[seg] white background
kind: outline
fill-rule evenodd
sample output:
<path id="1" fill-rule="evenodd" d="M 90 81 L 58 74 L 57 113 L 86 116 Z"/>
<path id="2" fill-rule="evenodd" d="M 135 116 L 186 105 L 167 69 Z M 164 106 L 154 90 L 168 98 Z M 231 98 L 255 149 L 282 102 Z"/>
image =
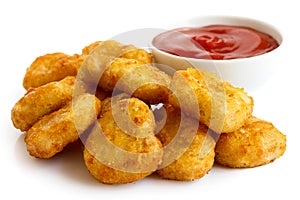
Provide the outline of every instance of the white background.
<path id="1" fill-rule="evenodd" d="M 300 14 L 295 1 L 265 1 L 261 0 L 233 1 L 184 0 L 180 1 L 140 1 L 119 1 L 111 0 L 107 1 L 77 0 L 70 1 L 54 0 L 49 1 L 17 0 L 0 1 L 0 61 L 1 68 L 0 79 L 1 83 L 0 114 L 0 154 L 1 161 L 0 168 L 1 198 L 17 199 L 122 199 L 188 199 L 251 199 L 293 198 L 299 200 L 299 188 L 300 172 L 298 164 L 299 154 L 300 133 L 298 129 L 300 123 L 299 94 L 299 41 L 300 33 L 298 27 Z M 210 173 L 200 180 L 189 182 L 181 182 L 162 180 L 155 175 L 128 185 L 104 185 L 98 182 L 89 175 L 83 163 L 81 150 L 71 149 L 49 160 L 41 160 L 30 157 L 26 151 L 22 133 L 14 128 L 10 119 L 10 111 L 14 104 L 26 92 L 22 87 L 22 81 L 26 69 L 36 57 L 48 53 L 60 51 L 70 54 L 80 53 L 81 48 L 96 40 L 104 40 L 126 31 L 141 28 L 163 28 L 182 20 L 197 16 L 217 14 L 234 15 L 257 18 L 271 23 L 281 29 L 284 35 L 284 49 L 279 73 L 265 85 L 254 91 L 249 92 L 255 100 L 255 107 L 254 114 L 259 117 L 270 121 L 287 136 L 287 149 L 283 157 L 268 165 L 250 169 L 229 169 L 215 166 Z"/>

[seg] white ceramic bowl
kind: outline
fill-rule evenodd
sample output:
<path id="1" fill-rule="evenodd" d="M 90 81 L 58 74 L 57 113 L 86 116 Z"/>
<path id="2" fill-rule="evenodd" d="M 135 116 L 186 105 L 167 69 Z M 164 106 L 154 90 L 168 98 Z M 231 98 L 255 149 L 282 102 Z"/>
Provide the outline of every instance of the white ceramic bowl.
<path id="1" fill-rule="evenodd" d="M 181 57 L 167 53 L 156 48 L 151 42 L 150 46 L 156 63 L 166 65 L 175 69 L 176 70 L 184 69 L 188 67 L 195 67 L 215 72 L 223 79 L 229 82 L 235 86 L 244 88 L 247 90 L 254 90 L 266 82 L 276 71 L 280 63 L 280 55 L 283 37 L 280 31 L 275 27 L 270 24 L 258 20 L 234 16 L 205 16 L 201 17 L 197 17 L 190 20 L 185 24 L 179 27 L 199 27 L 214 24 L 232 25 L 249 27 L 268 34 L 278 41 L 279 47 L 267 53 L 252 57 L 227 60 L 215 60 L 201 59 Z M 173 28 L 179 28 L 178 26 Z"/>

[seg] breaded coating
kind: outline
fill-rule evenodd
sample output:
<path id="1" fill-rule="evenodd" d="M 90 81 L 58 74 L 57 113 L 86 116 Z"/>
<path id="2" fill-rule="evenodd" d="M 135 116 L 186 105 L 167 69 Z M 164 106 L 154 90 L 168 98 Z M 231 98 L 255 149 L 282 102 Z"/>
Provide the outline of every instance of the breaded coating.
<path id="1" fill-rule="evenodd" d="M 102 107 L 101 101 L 94 95 L 86 93 L 76 97 L 73 97 L 72 104 L 71 114 L 74 120 L 75 126 L 79 135 L 83 133 L 94 121 L 96 121 L 101 111 Z"/>
<path id="2" fill-rule="evenodd" d="M 76 76 L 77 72 L 83 61 L 82 57 L 76 54 L 72 56 L 67 55 L 62 53 L 53 53 L 51 54 L 47 54 L 43 56 L 38 57 L 27 69 L 23 81 L 23 87 L 27 90 L 30 88 L 35 88 L 54 81 L 58 81 L 68 76 Z"/>
<path id="3" fill-rule="evenodd" d="M 236 130 L 242 126 L 248 119 L 252 114 L 253 110 L 254 104 L 253 98 L 247 94 L 244 90 L 245 89 L 233 87 L 230 83 L 224 81 L 224 87 L 226 95 L 226 110 L 224 122 L 223 131 L 221 132 L 230 132 Z"/>
<path id="4" fill-rule="evenodd" d="M 14 126 L 22 131 L 26 131 L 43 116 L 51 113 L 61 108 L 67 104 L 72 98 L 73 88 L 75 80 L 75 77 L 70 76 L 63 79 L 63 80 L 56 82 L 52 82 L 37 88 L 31 89 L 15 104 L 11 112 L 11 118 Z"/>
<path id="5" fill-rule="evenodd" d="M 171 81 L 171 77 L 167 74 L 155 67 L 149 64 L 142 64 L 137 60 L 133 59 L 121 58 L 115 58 L 109 66 L 104 72 L 100 80 L 99 85 L 102 88 L 107 91 L 112 91 L 116 88 L 142 100 L 150 104 L 155 104 L 167 101 L 169 93 L 169 88 Z"/>
<path id="6" fill-rule="evenodd" d="M 106 41 L 93 43 L 86 47 L 82 51 L 82 55 L 85 59 L 78 73 L 78 79 L 84 82 L 88 83 L 97 84 L 99 80 L 103 75 L 102 74 L 111 61 L 117 58 L 132 59 L 135 57 L 135 60 L 142 64 L 152 62 L 152 55 L 146 51 L 141 49 L 138 49 L 132 45 L 124 45 L 116 41 L 112 40 L 108 40 Z M 109 89 L 106 89 L 106 91 L 112 91 L 113 87 Z"/>
<path id="7" fill-rule="evenodd" d="M 208 128 L 191 117 L 186 116 L 177 109 L 169 105 L 165 105 L 166 112 L 167 116 L 165 125 L 160 132 L 156 135 L 160 140 L 164 147 L 163 163 L 162 164 L 157 172 L 160 177 L 167 179 L 178 180 L 182 181 L 199 179 L 207 174 L 212 168 L 214 161 L 215 151 L 214 153 L 215 141 L 209 134 Z"/>
<path id="8" fill-rule="evenodd" d="M 27 150 L 30 155 L 39 158 L 49 158 L 53 156 L 57 153 L 63 150 L 64 147 L 68 144 L 76 141 L 79 137 L 78 133 L 74 129 L 74 122 L 70 114 L 70 110 L 72 106 L 71 102 L 65 107 L 61 108 L 61 109 L 43 117 L 28 130 L 24 140 L 26 144 Z"/>
<path id="9" fill-rule="evenodd" d="M 119 100 L 131 98 L 130 97 L 128 94 L 124 93 L 119 93 L 121 94 L 117 94 L 117 95 L 105 98 L 101 103 L 102 103 L 101 115 L 103 114 L 110 109 L 111 109 L 112 105 L 118 102 Z"/>
<path id="10" fill-rule="evenodd" d="M 169 86 L 170 88 L 171 78 L 168 74 L 149 64 L 145 64 L 136 69 L 131 73 L 126 74 L 126 76 L 122 79 L 120 83 L 120 87 L 118 86 L 116 87 L 129 94 L 140 99 L 149 104 L 155 104 L 167 102 L 170 91 Z"/>
<path id="11" fill-rule="evenodd" d="M 124 53 L 120 56 L 121 58 L 134 59 L 138 61 L 139 61 L 139 63 L 143 64 L 147 64 L 152 63 L 152 54 L 143 49 L 135 48 L 133 49 L 126 50 L 128 51 Z"/>
<path id="12" fill-rule="evenodd" d="M 85 46 L 82 50 L 82 55 L 88 55 L 96 48 L 101 44 L 101 41 L 96 41 L 92 43 L 87 46 Z"/>
<path id="13" fill-rule="evenodd" d="M 227 133 L 222 133 L 217 143 L 216 148 L 216 156 L 215 158 L 216 162 L 222 165 L 234 168 L 246 168 L 255 167 L 267 164 L 272 162 L 276 159 L 283 155 L 286 149 L 286 136 L 279 131 L 272 123 L 259 119 L 255 117 L 251 116 L 244 125 L 239 129 L 233 132 Z"/>
<path id="14" fill-rule="evenodd" d="M 62 151 L 64 147 L 70 143 L 77 141 L 80 135 L 96 120 L 101 108 L 101 104 L 99 100 L 93 95 L 85 94 L 80 96 L 72 102 L 71 101 L 64 107 L 50 114 L 43 117 L 37 122 L 28 130 L 24 139 L 27 147 L 27 151 L 28 151 L 30 155 L 39 158 L 49 158 Z"/>
<path id="15" fill-rule="evenodd" d="M 153 114 L 146 104 L 138 99 L 134 98 L 123 99 L 112 105 L 112 108 L 105 112 L 100 118 L 88 137 L 85 147 L 84 154 L 85 163 L 91 175 L 101 182 L 108 184 L 123 184 L 133 182 L 141 179 L 153 173 L 157 168 L 162 158 L 162 146 L 159 140 L 155 137 L 154 133 L 155 123 Z M 125 123 L 132 123 L 128 127 Z"/>
<path id="16" fill-rule="evenodd" d="M 229 83 L 224 81 L 213 73 L 193 68 L 187 68 L 189 69 L 176 71 L 172 78 L 171 87 L 172 93 L 169 97 L 169 103 L 176 107 L 180 107 L 188 114 L 200 120 L 204 124 L 217 133 L 234 131 L 241 127 L 251 115 L 253 110 L 253 100 L 243 89 L 234 87 Z"/>
<path id="17" fill-rule="evenodd" d="M 110 92 L 114 90 L 115 86 L 120 79 L 126 74 L 132 71 L 136 68 L 142 65 L 141 64 L 138 60 L 133 59 L 121 58 L 115 58 L 109 65 L 105 70 L 100 79 L 99 84 L 100 88 L 102 88 L 106 91 Z"/>
<path id="18" fill-rule="evenodd" d="M 64 59 L 63 64 L 63 66 L 59 69 L 61 70 L 65 70 L 69 72 L 64 74 L 70 74 L 66 76 L 76 76 L 78 71 L 83 63 L 85 58 L 86 57 L 76 54 L 73 55 L 68 57 Z M 56 67 L 55 65 L 54 67 Z M 74 74 L 71 74 L 72 73 Z"/>
<path id="19" fill-rule="evenodd" d="M 109 63 L 114 59 L 122 55 L 125 47 L 120 43 L 116 41 L 111 40 L 107 40 L 107 41 L 100 42 L 99 45 L 92 45 L 90 50 L 89 54 L 84 56 L 85 58 L 78 72 L 77 79 L 85 83 L 90 83 L 96 85 L 97 85 L 102 74 L 108 64 Z"/>

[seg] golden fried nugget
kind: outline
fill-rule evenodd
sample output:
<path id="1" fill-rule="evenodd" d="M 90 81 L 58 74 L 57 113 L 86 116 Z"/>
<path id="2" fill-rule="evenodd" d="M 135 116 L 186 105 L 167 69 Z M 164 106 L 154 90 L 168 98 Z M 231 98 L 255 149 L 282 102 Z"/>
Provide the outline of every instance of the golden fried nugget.
<path id="1" fill-rule="evenodd" d="M 54 53 L 52 54 L 47 54 L 43 56 L 38 57 L 30 66 L 26 71 L 23 81 L 23 85 L 26 90 L 32 87 L 35 88 L 43 85 L 50 82 L 57 81 L 61 80 L 67 76 L 75 76 L 83 61 L 82 57 L 76 54 L 69 56 L 65 54 L 61 53 Z"/>
<path id="2" fill-rule="evenodd" d="M 101 101 L 94 95 L 86 93 L 76 97 L 73 97 L 71 113 L 74 119 L 74 121 L 78 134 L 82 133 L 90 126 L 92 122 L 96 121 L 97 118 L 101 111 L 102 107 Z"/>
<path id="3" fill-rule="evenodd" d="M 216 162 L 222 165 L 234 168 L 246 168 L 259 166 L 267 164 L 272 162 L 276 159 L 283 155 L 286 149 L 286 136 L 279 131 L 273 124 L 257 118 L 252 116 L 251 116 L 243 126 L 239 129 L 233 132 L 227 133 L 222 133 L 217 143 L 216 148 L 216 156 L 215 158 Z"/>
<path id="4" fill-rule="evenodd" d="M 99 86 L 102 88 L 106 91 L 111 92 L 114 90 L 115 86 L 120 79 L 126 74 L 130 72 L 141 65 L 141 63 L 137 60 L 133 59 L 121 58 L 115 58 L 104 71 L 99 82 Z"/>
<path id="5" fill-rule="evenodd" d="M 111 184 L 123 184 L 133 182 L 141 179 L 149 175 L 155 171 L 161 161 L 162 156 L 161 145 L 160 141 L 155 137 L 154 133 L 155 123 L 153 114 L 145 103 L 135 98 L 128 99 L 123 99 L 113 104 L 111 108 L 102 115 L 98 121 L 100 124 L 95 125 L 88 138 L 85 146 L 84 155 L 85 164 L 92 176 L 102 183 Z M 130 126 L 126 126 L 125 123 L 133 124 Z"/>
<path id="6" fill-rule="evenodd" d="M 93 84 L 97 84 L 102 76 L 104 71 L 111 61 L 117 58 L 126 58 L 131 59 L 131 57 L 135 56 L 137 61 L 140 60 L 139 62 L 143 64 L 144 63 L 149 63 L 152 58 L 151 54 L 144 50 L 138 49 L 132 45 L 124 45 L 116 41 L 112 40 L 108 40 L 106 41 L 93 43 L 83 49 L 82 56 L 84 56 L 85 60 L 82 65 L 78 73 L 78 79 L 84 82 L 88 82 Z"/>
<path id="7" fill-rule="evenodd" d="M 63 63 L 63 65 L 60 70 L 65 70 L 69 72 L 67 73 L 66 71 L 65 74 L 70 74 L 66 76 L 76 76 L 78 71 L 79 70 L 81 66 L 84 61 L 85 57 L 77 54 L 75 54 L 73 55 L 68 57 L 62 60 L 64 60 Z"/>
<path id="8" fill-rule="evenodd" d="M 126 50 L 128 51 L 124 53 L 120 56 L 121 58 L 134 59 L 138 61 L 142 64 L 147 64 L 152 62 L 152 57 L 151 53 L 150 53 L 143 49 L 135 48 L 136 49 L 132 49 Z"/>
<path id="9" fill-rule="evenodd" d="M 53 82 L 49 83 L 37 88 L 31 89 L 15 104 L 11 112 L 11 118 L 14 126 L 22 131 L 26 131 L 36 122 L 42 117 L 55 111 L 66 105 L 72 98 L 73 88 L 75 80 L 75 77 L 67 77 L 62 80 L 57 82 Z"/>
<path id="10" fill-rule="evenodd" d="M 130 97 L 128 94 L 124 93 L 119 93 L 121 94 L 117 94 L 117 95 L 105 98 L 101 103 L 102 103 L 101 115 L 103 114 L 110 109 L 111 109 L 112 105 L 119 101 L 119 100 L 131 98 Z"/>
<path id="11" fill-rule="evenodd" d="M 87 83 L 91 83 L 95 85 L 97 85 L 101 76 L 107 65 L 109 63 L 114 59 L 122 55 L 125 47 L 120 43 L 116 41 L 111 40 L 107 40 L 107 41 L 100 42 L 99 45 L 92 45 L 86 49 L 90 48 L 92 49 L 90 53 L 89 54 L 84 56 L 85 58 L 78 72 L 77 79 L 83 82 Z M 87 52 L 89 51 L 88 49 Z"/>
<path id="12" fill-rule="evenodd" d="M 214 161 L 215 151 L 214 153 L 215 141 L 209 134 L 208 128 L 194 119 L 183 114 L 181 116 L 180 110 L 169 105 L 165 105 L 166 112 L 167 116 L 165 125 L 157 135 L 164 147 L 164 153 L 162 165 L 157 172 L 159 176 L 166 179 L 179 180 L 193 180 L 198 179 L 206 175 L 212 168 Z"/>
<path id="13" fill-rule="evenodd" d="M 99 86 L 108 91 L 112 91 L 116 88 L 142 100 L 146 102 L 146 103 L 155 104 L 167 101 L 169 93 L 169 86 L 171 82 L 171 77 L 162 71 L 155 67 L 149 64 L 141 64 L 138 60 L 123 58 L 115 58 L 109 66 L 104 72 L 99 82 Z"/>
<path id="14" fill-rule="evenodd" d="M 133 93 L 131 95 L 140 99 L 149 104 L 155 104 L 167 102 L 170 91 L 169 86 L 170 88 L 171 78 L 168 74 L 149 64 L 145 64 L 136 69 L 131 73 L 126 74 L 124 78 L 122 78 L 121 82 L 119 89 L 129 94 Z"/>
<path id="15" fill-rule="evenodd" d="M 173 77 L 171 84 L 172 93 L 169 97 L 169 102 L 176 107 L 180 107 L 188 114 L 199 119 L 203 123 L 211 129 L 218 133 L 225 132 L 231 132 L 241 127 L 251 115 L 253 110 L 253 100 L 243 89 L 234 87 L 229 83 L 224 81 L 216 75 L 212 73 L 193 68 L 187 68 L 189 69 L 176 71 Z"/>
<path id="16" fill-rule="evenodd" d="M 82 49 L 82 55 L 88 55 L 96 48 L 101 44 L 101 41 L 96 41 L 92 43 Z"/>
<path id="17" fill-rule="evenodd" d="M 75 99 L 72 103 L 71 100 L 66 106 L 50 114 L 43 117 L 37 122 L 28 130 L 24 139 L 27 147 L 27 151 L 28 151 L 30 155 L 39 158 L 49 158 L 62 151 L 64 147 L 70 143 L 75 142 L 84 131 L 96 120 L 101 108 L 101 104 L 99 100 L 93 95 L 88 94 L 84 94 Z"/>

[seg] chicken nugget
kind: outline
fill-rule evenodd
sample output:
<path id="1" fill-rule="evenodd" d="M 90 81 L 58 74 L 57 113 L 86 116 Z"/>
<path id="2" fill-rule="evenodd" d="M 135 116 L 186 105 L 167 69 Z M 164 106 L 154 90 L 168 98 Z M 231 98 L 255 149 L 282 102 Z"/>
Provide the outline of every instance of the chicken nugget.
<path id="1" fill-rule="evenodd" d="M 187 68 L 189 69 L 176 71 L 173 76 L 171 86 L 172 93 L 169 97 L 169 102 L 176 107 L 180 107 L 188 114 L 200 120 L 204 124 L 217 133 L 234 131 L 242 126 L 251 115 L 253 110 L 253 100 L 243 89 L 234 87 L 229 83 L 224 81 L 212 72 L 208 72 L 193 68 Z"/>
<path id="2" fill-rule="evenodd" d="M 120 81 L 120 86 L 116 87 L 124 91 L 133 96 L 138 98 L 149 104 L 154 104 L 163 103 L 167 102 L 170 91 L 169 86 L 170 88 L 171 78 L 168 74 L 149 64 L 145 64 L 137 68 L 131 73 L 126 74 Z"/>
<path id="3" fill-rule="evenodd" d="M 144 64 L 151 63 L 152 61 L 152 54 L 143 49 L 137 48 L 133 48 L 135 49 L 129 49 L 124 52 L 126 53 L 124 53 L 119 57 L 123 58 L 134 59 L 138 61 L 142 64 Z"/>
<path id="4" fill-rule="evenodd" d="M 101 115 L 103 114 L 110 109 L 111 109 L 112 105 L 119 101 L 119 100 L 131 98 L 130 97 L 128 94 L 124 93 L 119 93 L 121 94 L 117 94 L 117 95 L 105 98 L 101 103 L 102 103 Z"/>
<path id="5" fill-rule="evenodd" d="M 149 175 L 155 171 L 161 161 L 162 156 L 161 143 L 154 135 L 155 123 L 153 114 L 146 104 L 138 99 L 134 98 L 123 99 L 113 104 L 111 108 L 102 115 L 87 138 L 84 153 L 84 158 L 86 166 L 91 175 L 101 182 L 108 184 L 123 184 L 133 182 L 141 179 Z M 125 123 L 132 123 L 132 126 L 124 126 Z"/>
<path id="6" fill-rule="evenodd" d="M 89 47 L 86 48 L 91 50 L 86 50 L 86 53 L 90 52 L 89 53 L 89 54 L 84 56 L 85 58 L 78 72 L 77 79 L 83 82 L 95 85 L 95 87 L 98 83 L 100 78 L 108 63 L 110 63 L 113 59 L 118 57 L 123 54 L 124 49 L 125 47 L 120 43 L 116 41 L 112 40 L 109 40 L 101 42 L 97 46 L 97 41 L 93 46 L 93 44 Z"/>
<path id="7" fill-rule="evenodd" d="M 286 149 L 286 136 L 279 131 L 272 123 L 259 119 L 255 117 L 251 116 L 243 126 L 239 129 L 233 132 L 227 133 L 222 133 L 216 145 L 216 155 L 215 159 L 217 163 L 228 167 L 237 168 L 246 168 L 255 167 L 267 164 L 272 162 L 276 159 L 283 155 Z"/>
<path id="8" fill-rule="evenodd" d="M 164 149 L 163 163 L 157 171 L 158 175 L 163 178 L 168 179 L 185 181 L 198 179 L 206 175 L 211 169 L 213 165 L 215 152 L 214 153 L 215 142 L 213 138 L 209 135 L 209 131 L 207 127 L 196 120 L 183 114 L 181 116 L 180 110 L 169 105 L 165 105 L 166 112 L 167 116 L 165 125 L 156 136 L 159 138 L 163 145 Z"/>
<path id="9" fill-rule="evenodd" d="M 63 66 L 59 69 L 62 70 L 66 70 L 65 75 L 70 76 L 76 76 L 78 71 L 79 70 L 81 66 L 84 61 L 85 57 L 77 54 L 75 54 L 73 55 L 68 57 L 64 59 L 63 64 Z M 55 65 L 54 67 L 56 67 Z"/>
<path id="10" fill-rule="evenodd" d="M 136 68 L 142 65 L 141 64 L 138 60 L 133 59 L 121 58 L 115 58 L 109 65 L 105 70 L 101 77 L 101 78 L 98 85 L 106 91 L 111 92 L 114 90 L 115 86 L 120 79 L 126 74 L 132 71 Z"/>
<path id="11" fill-rule="evenodd" d="M 76 76 L 77 72 L 83 61 L 82 57 L 76 54 L 72 56 L 67 55 L 62 53 L 54 53 L 50 54 L 47 54 L 43 56 L 38 57 L 30 66 L 26 71 L 23 81 L 23 87 L 27 90 L 32 87 L 35 88 L 54 81 L 58 81 L 68 76 Z"/>
<path id="12" fill-rule="evenodd" d="M 26 131 L 36 122 L 42 117 L 55 111 L 66 105 L 72 98 L 73 89 L 75 80 L 75 77 L 70 76 L 65 78 L 62 80 L 57 82 L 53 82 L 49 83 L 37 88 L 31 89 L 15 104 L 11 112 L 11 118 L 13 123 L 16 128 L 22 131 Z"/>
<path id="13" fill-rule="evenodd" d="M 96 41 L 92 43 L 87 46 L 85 46 L 82 50 L 82 55 L 88 55 L 96 48 L 101 44 L 101 41 Z"/>
<path id="14" fill-rule="evenodd" d="M 75 99 L 72 103 L 71 100 L 66 106 L 48 115 L 45 115 L 28 130 L 24 139 L 26 144 L 27 150 L 31 156 L 39 158 L 49 158 L 62 151 L 64 147 L 70 143 L 77 141 L 80 135 L 96 120 L 101 108 L 101 104 L 99 100 L 93 95 L 87 94 L 83 94 Z"/>
<path id="15" fill-rule="evenodd" d="M 102 108 L 102 105 L 101 100 L 99 100 L 96 96 L 91 94 L 86 93 L 76 97 L 73 97 L 72 104 L 71 114 L 74 120 L 75 125 L 78 133 L 79 135 L 83 133 L 91 124 L 92 122 L 96 121 L 96 120 L 100 113 Z"/>
<path id="16" fill-rule="evenodd" d="M 109 66 L 104 72 L 100 80 L 99 84 L 104 90 L 111 91 L 116 88 L 142 100 L 150 104 L 155 104 L 167 101 L 169 93 L 169 87 L 171 82 L 171 78 L 168 74 L 149 64 L 142 64 L 137 60 L 125 58 L 115 58 Z"/>

